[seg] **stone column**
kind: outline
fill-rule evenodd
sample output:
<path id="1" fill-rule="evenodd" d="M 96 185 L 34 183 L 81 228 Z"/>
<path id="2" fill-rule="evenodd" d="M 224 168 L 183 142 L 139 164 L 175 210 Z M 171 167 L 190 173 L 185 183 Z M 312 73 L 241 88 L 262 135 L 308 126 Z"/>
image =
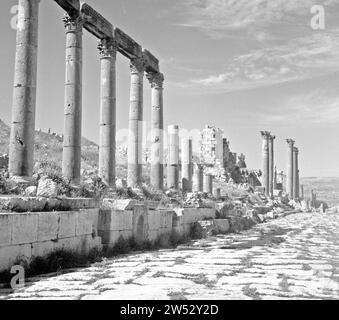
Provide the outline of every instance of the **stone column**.
<path id="1" fill-rule="evenodd" d="M 275 166 L 274 170 L 274 174 L 273 185 L 273 189 L 277 189 L 277 169 Z"/>
<path id="2" fill-rule="evenodd" d="M 32 175 L 34 160 L 35 113 L 36 107 L 37 60 L 38 40 L 39 0 L 19 0 L 18 19 L 16 42 L 15 68 L 13 94 L 12 113 L 11 129 L 9 149 L 9 171 L 12 176 L 29 177 Z"/>
<path id="3" fill-rule="evenodd" d="M 270 135 L 269 138 L 269 193 L 271 197 L 273 197 L 274 183 L 274 141 L 276 137 L 272 135 Z"/>
<path id="4" fill-rule="evenodd" d="M 203 179 L 203 191 L 204 193 L 213 194 L 213 175 L 209 174 L 204 174 Z"/>
<path id="5" fill-rule="evenodd" d="M 143 116 L 143 78 L 145 65 L 142 58 L 132 59 L 130 64 L 131 76 L 130 99 L 129 122 L 128 153 L 128 165 L 127 182 L 129 187 L 136 187 L 141 185 L 142 179 L 142 148 Z"/>
<path id="6" fill-rule="evenodd" d="M 80 17 L 78 18 L 72 18 L 66 14 L 63 20 L 65 24 L 66 32 L 66 68 L 65 91 L 64 122 L 63 160 L 62 167 L 63 175 L 77 185 L 80 181 L 81 160 L 82 114 L 82 31 L 83 23 Z"/>
<path id="7" fill-rule="evenodd" d="M 117 51 L 116 46 L 113 40 L 104 39 L 99 41 L 98 49 L 100 54 L 101 74 L 100 112 L 100 131 L 99 154 L 99 175 L 107 185 L 114 187 L 115 185 L 115 172 L 116 132 L 116 55 Z"/>
<path id="8" fill-rule="evenodd" d="M 176 125 L 172 125 L 168 126 L 168 151 L 167 174 L 167 188 L 168 188 L 178 189 L 179 177 L 179 127 Z"/>
<path id="9" fill-rule="evenodd" d="M 262 185 L 265 189 L 265 194 L 269 196 L 269 144 L 270 132 L 265 131 L 261 131 L 261 134 L 263 139 L 262 148 L 263 170 L 262 181 Z"/>
<path id="10" fill-rule="evenodd" d="M 291 200 L 293 196 L 293 150 L 295 141 L 291 139 L 287 139 L 288 147 L 288 157 L 287 161 L 286 180 L 286 192 Z"/>
<path id="11" fill-rule="evenodd" d="M 163 149 L 163 133 L 164 126 L 163 115 L 163 86 L 164 78 L 163 74 L 159 73 L 151 73 L 147 75 L 147 77 L 151 84 L 152 90 L 152 102 L 151 125 L 151 142 L 151 174 L 150 176 L 151 186 L 159 190 L 163 189 L 164 172 L 163 171 L 164 160 Z"/>
<path id="12" fill-rule="evenodd" d="M 202 165 L 200 164 L 195 164 L 194 168 L 193 183 L 193 191 L 196 192 L 203 192 L 203 174 L 204 170 Z"/>
<path id="13" fill-rule="evenodd" d="M 298 177 L 299 173 L 298 164 L 298 155 L 299 151 L 298 148 L 294 147 L 293 150 L 293 199 L 295 200 L 299 198 L 299 188 Z"/>
<path id="14" fill-rule="evenodd" d="M 304 199 L 304 185 L 301 185 L 301 199 Z"/>
<path id="15" fill-rule="evenodd" d="M 182 176 L 182 186 L 183 192 L 192 192 L 192 185 L 193 165 L 192 160 L 193 160 L 192 139 L 190 138 L 184 138 L 186 139 L 182 139 L 181 150 L 181 154 Z"/>

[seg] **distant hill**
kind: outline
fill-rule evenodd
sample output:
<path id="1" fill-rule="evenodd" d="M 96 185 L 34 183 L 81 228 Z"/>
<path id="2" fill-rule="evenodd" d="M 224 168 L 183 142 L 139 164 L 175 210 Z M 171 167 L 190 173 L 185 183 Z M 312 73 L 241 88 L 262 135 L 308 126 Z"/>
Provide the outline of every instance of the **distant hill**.
<path id="1" fill-rule="evenodd" d="M 306 178 L 301 178 L 301 182 L 304 186 L 305 193 L 305 197 L 310 197 L 311 192 L 312 188 L 317 194 L 317 199 L 324 201 L 331 206 L 339 206 L 339 177 L 308 177 Z"/>
<path id="2" fill-rule="evenodd" d="M 35 138 L 35 162 L 52 162 L 61 167 L 62 159 L 62 153 L 63 145 L 61 136 L 56 134 L 51 134 L 40 131 L 36 131 Z M 93 171 L 97 169 L 99 156 L 98 154 L 99 148 L 97 144 L 83 137 L 82 140 L 82 169 Z M 8 153 L 10 133 L 10 128 L 0 118 L 0 155 Z M 124 177 L 126 173 L 126 157 L 117 154 L 117 161 L 118 164 L 117 171 L 118 176 Z"/>

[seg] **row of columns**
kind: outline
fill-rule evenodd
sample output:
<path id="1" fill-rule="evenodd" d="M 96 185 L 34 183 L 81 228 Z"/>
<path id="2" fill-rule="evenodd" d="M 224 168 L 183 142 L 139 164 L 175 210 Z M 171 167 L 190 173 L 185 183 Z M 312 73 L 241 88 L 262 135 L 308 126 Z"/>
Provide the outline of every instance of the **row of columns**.
<path id="1" fill-rule="evenodd" d="M 262 184 L 265 189 L 265 195 L 273 196 L 273 191 L 275 187 L 275 183 L 276 179 L 275 178 L 274 155 L 274 141 L 276 137 L 267 131 L 261 131 L 262 139 L 263 139 L 262 148 L 263 169 L 262 172 Z"/>
<path id="2" fill-rule="evenodd" d="M 27 178 L 31 177 L 33 171 L 36 97 L 38 33 L 39 0 L 19 0 L 18 26 L 16 44 L 15 72 L 11 129 L 9 170 L 11 175 Z M 62 168 L 63 175 L 77 185 L 80 181 L 81 164 L 82 110 L 82 46 L 83 24 L 81 17 L 71 17 L 66 14 L 63 20 L 66 31 L 66 55 L 64 125 L 64 134 Z M 116 62 L 117 48 L 113 39 L 104 39 L 99 41 L 98 47 L 100 56 L 101 83 L 100 90 L 100 131 L 99 154 L 99 174 L 106 183 L 111 186 L 115 186 L 116 121 Z M 140 186 L 142 177 L 142 131 L 143 109 L 143 78 L 146 66 L 142 58 L 131 59 L 131 78 L 129 124 L 128 153 L 128 172 L 127 180 L 130 187 Z M 152 92 L 152 111 L 151 182 L 152 186 L 158 189 L 163 189 L 163 84 L 164 78 L 161 73 L 148 73 L 147 77 L 151 84 Z"/>
<path id="3" fill-rule="evenodd" d="M 291 139 L 287 139 L 288 149 L 287 175 L 286 186 L 286 191 L 290 198 L 293 199 L 299 199 L 300 197 L 300 193 L 299 170 L 299 164 L 298 162 L 299 150 L 295 145 L 295 141 Z"/>

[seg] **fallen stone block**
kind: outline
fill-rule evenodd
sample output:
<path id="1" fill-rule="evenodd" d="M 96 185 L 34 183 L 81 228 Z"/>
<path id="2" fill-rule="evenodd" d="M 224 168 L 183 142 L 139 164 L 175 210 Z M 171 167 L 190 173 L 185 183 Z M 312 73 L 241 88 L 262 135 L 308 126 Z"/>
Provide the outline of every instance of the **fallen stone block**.
<path id="1" fill-rule="evenodd" d="M 215 219 L 214 221 L 214 225 L 218 233 L 222 233 L 223 234 L 229 232 L 230 228 L 230 224 L 228 219 Z"/>
<path id="2" fill-rule="evenodd" d="M 54 198 L 57 197 L 58 193 L 58 186 L 53 180 L 49 179 L 41 179 L 39 182 L 37 192 L 37 196 L 42 197 L 50 198 Z"/>

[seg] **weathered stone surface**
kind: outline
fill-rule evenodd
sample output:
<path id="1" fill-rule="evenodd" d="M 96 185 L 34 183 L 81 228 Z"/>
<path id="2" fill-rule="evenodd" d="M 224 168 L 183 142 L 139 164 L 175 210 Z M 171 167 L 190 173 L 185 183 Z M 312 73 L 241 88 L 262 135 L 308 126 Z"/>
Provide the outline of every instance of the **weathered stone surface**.
<path id="1" fill-rule="evenodd" d="M 35 197 L 37 194 L 37 187 L 35 186 L 29 186 L 31 187 L 27 187 L 25 190 L 25 195 L 29 197 Z"/>
<path id="2" fill-rule="evenodd" d="M 142 203 L 136 200 L 132 199 L 117 199 L 119 200 L 113 199 L 103 199 L 102 206 L 104 208 L 108 208 L 114 210 L 133 210 L 134 206 L 135 206 Z"/>
<path id="3" fill-rule="evenodd" d="M 18 214 L 13 215 L 12 226 L 12 239 L 11 241 L 12 245 L 24 244 L 36 242 L 38 238 L 38 214 L 34 213 L 24 213 Z"/>
<path id="4" fill-rule="evenodd" d="M 49 179 L 43 179 L 39 181 L 37 192 L 37 196 L 40 197 L 53 198 L 57 197 L 58 193 L 58 186 L 53 180 Z"/>
<path id="5" fill-rule="evenodd" d="M 58 235 L 59 225 L 59 216 L 58 212 L 46 212 L 44 213 L 39 213 L 38 216 L 38 232 L 37 241 L 41 242 L 46 241 L 54 240 L 57 239 Z"/>
<path id="6" fill-rule="evenodd" d="M 11 244 L 12 224 L 12 216 L 13 215 L 0 213 L 0 246 L 10 245 Z"/>
<path id="7" fill-rule="evenodd" d="M 230 228 L 229 220 L 227 219 L 215 219 L 214 221 L 214 225 L 219 233 L 225 233 L 229 232 Z"/>
<path id="8" fill-rule="evenodd" d="M 0 197 L 0 210 L 5 210 L 17 212 L 38 212 L 43 211 L 45 207 L 47 202 L 45 198 L 27 197 L 22 197 L 15 196 L 11 197 Z"/>

